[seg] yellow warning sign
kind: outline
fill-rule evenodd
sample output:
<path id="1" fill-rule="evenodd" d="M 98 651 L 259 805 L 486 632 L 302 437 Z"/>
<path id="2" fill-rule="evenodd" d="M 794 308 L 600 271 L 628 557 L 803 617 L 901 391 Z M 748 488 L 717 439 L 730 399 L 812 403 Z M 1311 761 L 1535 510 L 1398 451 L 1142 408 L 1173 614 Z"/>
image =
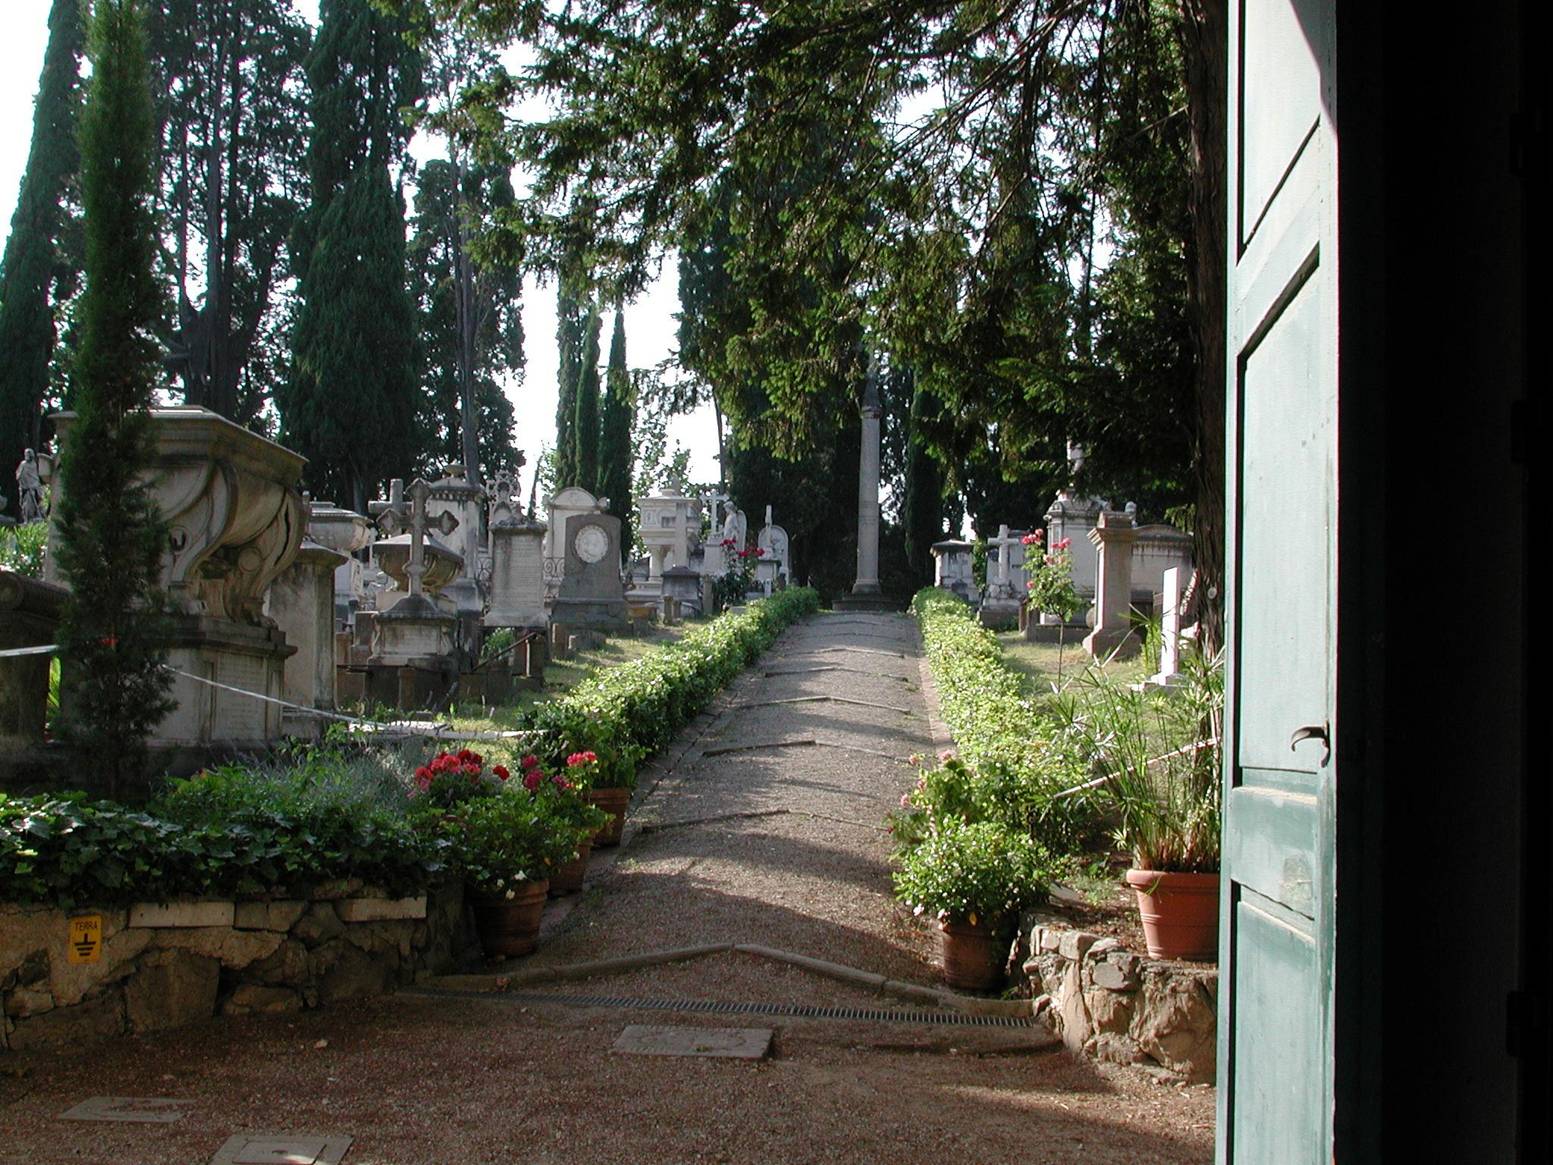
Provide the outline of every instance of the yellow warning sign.
<path id="1" fill-rule="evenodd" d="M 76 917 L 69 919 L 68 952 L 68 962 L 72 964 L 94 963 L 100 961 L 102 946 L 102 917 L 98 915 Z"/>

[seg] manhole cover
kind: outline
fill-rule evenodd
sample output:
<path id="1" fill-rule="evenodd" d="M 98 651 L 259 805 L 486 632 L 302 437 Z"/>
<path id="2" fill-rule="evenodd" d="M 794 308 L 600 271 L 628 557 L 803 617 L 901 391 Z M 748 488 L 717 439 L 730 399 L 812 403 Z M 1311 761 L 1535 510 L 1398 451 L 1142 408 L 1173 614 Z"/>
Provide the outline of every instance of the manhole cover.
<path id="1" fill-rule="evenodd" d="M 352 1138 L 345 1136 L 320 1136 L 269 1134 L 239 1134 L 230 1137 L 211 1160 L 210 1165 L 338 1165 L 351 1145 Z"/>
<path id="2" fill-rule="evenodd" d="M 773 1034 L 772 1029 L 741 1028 L 714 1028 L 678 1026 L 628 1025 L 613 1046 L 613 1051 L 626 1054 L 761 1059 L 768 1055 Z"/>
<path id="3" fill-rule="evenodd" d="M 170 1123 L 181 1119 L 194 1101 L 166 1098 L 125 1097 L 92 1097 L 76 1105 L 63 1114 L 63 1119 L 87 1121 L 111 1121 L 149 1123 Z"/>

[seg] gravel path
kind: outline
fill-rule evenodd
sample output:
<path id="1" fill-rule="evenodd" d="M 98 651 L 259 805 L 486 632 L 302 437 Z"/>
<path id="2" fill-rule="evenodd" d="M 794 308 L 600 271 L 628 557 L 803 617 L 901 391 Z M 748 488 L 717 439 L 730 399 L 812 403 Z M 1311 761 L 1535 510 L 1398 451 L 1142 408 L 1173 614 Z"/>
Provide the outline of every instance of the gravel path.
<path id="1" fill-rule="evenodd" d="M 962 1162 L 1204 1162 L 1212 1159 L 1213 1089 L 1161 1086 L 1139 1071 L 1084 1063 L 1012 1029 L 579 1008 L 495 997 L 450 999 L 408 993 L 288 1018 L 224 1020 L 154 1037 L 122 1039 L 60 1057 L 14 1056 L 0 1062 L 0 1162 L 204 1163 L 232 1132 L 280 1131 L 354 1136 L 345 1165 L 444 1165 L 455 1162 L 941 1162 L 949 1152 Z M 552 914 L 540 952 L 514 966 L 542 968 L 701 943 L 758 943 L 929 986 L 937 982 L 930 933 L 891 898 L 882 817 L 915 778 L 908 756 L 934 748 L 914 624 L 903 616 L 825 614 L 792 628 L 643 777 L 625 847 L 594 867 L 595 886 Z M 892 1009 L 898 1001 L 745 953 L 733 953 L 534 989 L 552 993 Z M 609 1049 L 627 1023 L 776 1028 L 773 1059 L 763 1062 L 612 1055 Z M 195 1102 L 184 1120 L 163 1126 L 59 1122 L 58 1114 L 90 1095 L 185 1097 Z"/>

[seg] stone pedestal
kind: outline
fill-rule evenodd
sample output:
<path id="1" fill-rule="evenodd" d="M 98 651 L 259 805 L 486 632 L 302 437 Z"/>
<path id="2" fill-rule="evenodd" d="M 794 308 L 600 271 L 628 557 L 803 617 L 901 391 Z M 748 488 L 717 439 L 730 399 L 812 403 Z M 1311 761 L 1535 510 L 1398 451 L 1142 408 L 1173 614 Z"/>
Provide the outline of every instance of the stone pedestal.
<path id="1" fill-rule="evenodd" d="M 676 566 L 665 571 L 662 582 L 662 597 L 676 599 L 682 614 L 702 614 L 703 610 L 702 578 L 696 571 L 687 566 Z"/>
<path id="2" fill-rule="evenodd" d="M 1101 513 L 1097 526 L 1090 532 L 1089 540 L 1097 549 L 1098 568 L 1094 628 L 1084 640 L 1084 649 L 1096 658 L 1108 658 L 1115 652 L 1117 658 L 1127 658 L 1137 653 L 1141 646 L 1130 622 L 1132 591 L 1132 552 L 1137 533 L 1130 515 L 1116 512 Z"/>
<path id="3" fill-rule="evenodd" d="M 342 626 L 349 621 L 353 613 L 352 602 L 359 609 L 365 593 L 363 563 L 353 555 L 372 543 L 375 532 L 372 522 L 365 516 L 340 507 L 331 502 L 314 500 L 311 504 L 306 537 L 315 543 L 344 556 L 334 575 L 335 609 L 337 622 Z"/>
<path id="4" fill-rule="evenodd" d="M 296 651 L 284 664 L 282 698 L 306 708 L 328 710 L 336 708 L 335 573 L 349 557 L 310 540 L 304 541 L 291 567 L 272 583 L 266 597 L 266 612 Z"/>
<path id="5" fill-rule="evenodd" d="M 147 737 L 150 749 L 258 749 L 281 733 L 281 708 L 256 697 L 281 697 L 283 664 L 293 650 L 262 610 L 265 590 L 294 562 L 308 516 L 297 485 L 305 459 L 299 455 L 198 406 L 152 409 L 152 455 L 145 476 L 169 533 L 159 579 L 171 610 L 168 664 L 173 668 L 229 687 L 217 688 L 180 674 L 171 690 L 178 707 Z M 53 418 L 67 450 L 75 415 L 67 412 Z M 70 684 L 62 684 L 61 699 L 68 705 Z"/>
<path id="6" fill-rule="evenodd" d="M 282 706 L 269 701 L 283 699 L 285 661 L 295 652 L 279 629 L 191 615 L 177 615 L 171 619 L 167 664 L 175 673 L 171 693 L 177 706 L 158 726 L 149 743 L 158 750 L 219 746 L 224 749 L 258 749 L 282 734 Z"/>

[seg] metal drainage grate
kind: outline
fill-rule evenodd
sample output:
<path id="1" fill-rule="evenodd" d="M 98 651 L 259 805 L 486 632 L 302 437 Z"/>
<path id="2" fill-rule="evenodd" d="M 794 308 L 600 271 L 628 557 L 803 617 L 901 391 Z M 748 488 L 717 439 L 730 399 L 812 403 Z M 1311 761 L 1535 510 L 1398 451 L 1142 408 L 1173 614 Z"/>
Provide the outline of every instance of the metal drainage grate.
<path id="1" fill-rule="evenodd" d="M 577 995 L 534 992 L 474 992 L 432 987 L 407 988 L 406 993 L 443 998 L 476 999 L 526 1004 L 547 1004 L 580 1008 L 606 1008 L 628 1010 L 685 1012 L 706 1014 L 782 1016 L 795 1018 L 928 1025 L 1009 1028 L 1029 1028 L 1037 1025 L 1033 1017 L 965 1014 L 959 1012 L 814 1006 L 778 1003 L 622 997 L 599 995 Z"/>

